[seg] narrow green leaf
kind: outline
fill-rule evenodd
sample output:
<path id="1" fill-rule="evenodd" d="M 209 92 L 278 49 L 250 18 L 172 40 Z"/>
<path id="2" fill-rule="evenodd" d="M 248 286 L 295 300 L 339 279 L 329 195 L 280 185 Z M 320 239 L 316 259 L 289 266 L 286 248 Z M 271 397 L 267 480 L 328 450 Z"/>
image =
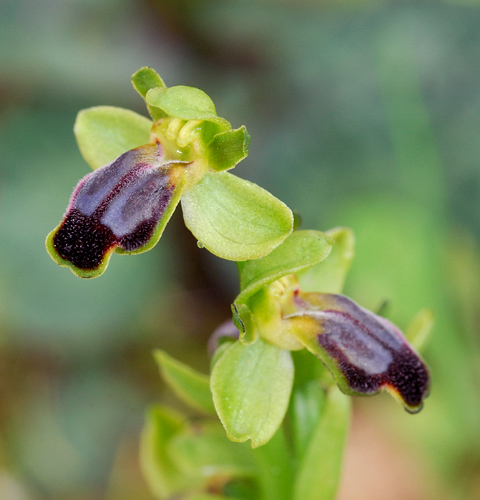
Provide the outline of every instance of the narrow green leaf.
<path id="1" fill-rule="evenodd" d="M 245 303 L 250 297 L 264 286 L 288 274 L 294 273 L 320 262 L 328 256 L 332 247 L 332 240 L 323 233 L 311 230 L 294 231 L 283 243 L 262 259 L 246 261 L 240 269 L 240 287 L 241 291 L 234 303 Z"/>
<path id="2" fill-rule="evenodd" d="M 302 290 L 307 291 L 313 291 L 327 293 L 341 293 L 344 285 L 345 279 L 354 256 L 354 246 L 355 244 L 353 232 L 348 228 L 339 227 L 326 231 L 325 234 L 332 239 L 334 243 L 328 258 L 317 264 L 303 271 L 298 274 Z"/>
<path id="3" fill-rule="evenodd" d="M 262 446 L 253 450 L 252 451 L 256 461 L 256 465 L 262 495 L 259 498 L 267 500 L 291 500 L 293 484 L 294 467 L 285 437 L 283 426 L 281 426 L 269 442 Z"/>
<path id="4" fill-rule="evenodd" d="M 155 70 L 149 67 L 143 67 L 131 76 L 132 84 L 136 91 L 145 99 L 147 93 L 150 89 L 159 87 L 166 88 L 164 82 Z M 161 109 L 151 106 L 147 103 L 148 110 L 151 116 L 154 121 L 167 116 Z"/>
<path id="5" fill-rule="evenodd" d="M 293 443 L 296 457 L 302 457 L 310 442 L 312 435 L 317 424 L 324 405 L 325 397 L 325 393 L 318 380 L 310 380 L 298 386 L 294 386 L 290 403 L 289 415 L 291 416 L 291 426 Z M 309 352 L 308 354 L 312 357 L 314 361 L 319 362 Z"/>
<path id="6" fill-rule="evenodd" d="M 182 497 L 181 500 L 228 500 L 232 498 L 221 495 L 204 493 L 194 493 L 194 494 Z"/>
<path id="7" fill-rule="evenodd" d="M 225 131 L 214 136 L 213 140 L 208 144 L 207 149 L 209 156 L 208 160 L 210 169 L 217 171 L 222 171 L 230 169 L 234 167 L 242 160 L 247 157 L 250 137 L 244 125 L 238 129 Z"/>
<path id="8" fill-rule="evenodd" d="M 148 143 L 152 124 L 150 120 L 132 111 L 126 109 L 107 106 L 101 106 L 83 110 L 78 113 L 75 124 L 74 130 L 79 148 L 84 158 L 93 170 L 111 162 L 127 151 Z"/>
<path id="9" fill-rule="evenodd" d="M 168 444 L 175 435 L 185 429 L 186 425 L 184 417 L 178 413 L 170 409 L 158 406 L 154 406 L 147 411 L 145 427 L 142 432 L 140 448 L 140 461 L 143 474 L 151 490 L 156 497 L 160 499 L 167 497 L 177 490 L 182 486 L 186 486 L 186 480 L 184 476 L 170 456 L 168 450 Z"/>
<path id="10" fill-rule="evenodd" d="M 253 343 L 245 345 L 238 341 L 226 350 L 213 368 L 211 380 L 212 393 L 216 409 L 230 439 L 241 442 L 251 439 L 253 448 L 266 444 L 275 433 L 281 424 L 287 408 L 293 380 L 293 364 L 290 352 L 269 344 L 260 339 Z"/>
<path id="11" fill-rule="evenodd" d="M 206 117 L 217 116 L 216 110 L 213 102 L 207 94 L 199 89 L 186 86 L 175 86 L 170 88 L 162 87 L 154 88 L 149 90 L 146 95 L 146 100 L 149 105 L 154 106 L 161 109 L 168 115 L 186 120 L 208 118 Z"/>
<path id="12" fill-rule="evenodd" d="M 203 179 L 181 198 L 185 224 L 199 241 L 212 253 L 223 259 L 239 261 L 264 257 L 285 240 L 292 230 L 293 220 L 292 212 L 285 204 L 257 185 L 225 172 L 215 173 L 207 172 Z"/>
<path id="13" fill-rule="evenodd" d="M 216 414 L 215 409 L 210 388 L 210 380 L 208 376 L 195 371 L 190 367 L 174 359 L 165 352 L 157 349 L 154 353 L 154 357 L 166 382 L 170 386 L 180 399 L 182 399 L 186 404 L 210 414 Z"/>
<path id="14" fill-rule="evenodd" d="M 332 387 L 327 396 L 326 405 L 311 439 L 307 450 L 300 462 L 294 486 L 294 500 L 334 500 L 339 485 L 344 447 L 349 426 L 351 409 L 350 399 L 339 391 L 336 387 Z"/>

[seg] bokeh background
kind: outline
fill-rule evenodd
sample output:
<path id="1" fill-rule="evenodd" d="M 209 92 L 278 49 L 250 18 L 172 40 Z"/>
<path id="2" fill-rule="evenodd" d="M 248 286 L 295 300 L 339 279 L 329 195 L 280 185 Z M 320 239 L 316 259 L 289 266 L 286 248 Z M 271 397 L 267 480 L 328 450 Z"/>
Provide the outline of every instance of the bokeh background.
<path id="1" fill-rule="evenodd" d="M 226 319 L 237 288 L 234 265 L 220 262 L 199 248 L 177 212 L 154 251 L 135 257 L 113 256 L 107 273 L 97 280 L 81 280 L 53 263 L 44 249 L 45 236 L 60 220 L 74 184 L 89 171 L 76 146 L 72 128 L 79 109 L 102 104 L 125 107 L 146 114 L 144 105 L 131 86 L 129 76 L 144 64 L 156 68 L 168 85 L 184 84 L 201 88 L 213 98 L 218 112 L 237 127 L 245 123 L 252 137 L 249 157 L 237 167 L 236 174 L 260 184 L 301 214 L 304 228 L 326 229 L 340 225 L 352 226 L 357 238 L 357 256 L 347 282 L 347 294 L 374 311 L 386 303 L 387 315 L 403 328 L 425 306 L 435 312 L 435 328 L 424 353 L 433 373 L 432 393 L 420 415 L 409 416 L 388 396 L 357 400 L 340 495 L 340 500 L 480 499 L 480 248 L 480 6 L 476 1 L 218 0 L 0 0 L 0 498 L 7 500 L 146 500 L 151 498 L 137 466 L 138 438 L 147 404 L 157 401 L 177 404 L 158 376 L 150 351 L 159 347 L 200 369 L 207 370 L 206 339 L 217 324 Z"/>

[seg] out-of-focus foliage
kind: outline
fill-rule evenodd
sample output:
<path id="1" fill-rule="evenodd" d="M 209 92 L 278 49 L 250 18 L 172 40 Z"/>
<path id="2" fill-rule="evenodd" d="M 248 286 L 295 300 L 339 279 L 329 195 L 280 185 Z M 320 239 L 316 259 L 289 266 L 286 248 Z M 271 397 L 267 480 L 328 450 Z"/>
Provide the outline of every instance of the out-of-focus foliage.
<path id="1" fill-rule="evenodd" d="M 75 144 L 72 128 L 78 109 L 100 104 L 125 107 L 144 114 L 144 106 L 127 80 L 140 65 L 158 67 L 167 85 L 180 81 L 205 90 L 215 101 L 218 113 L 227 115 L 235 128 L 245 122 L 252 137 L 249 158 L 242 163 L 242 176 L 261 185 L 301 214 L 304 228 L 352 227 L 356 237 L 356 255 L 345 290 L 361 304 L 374 310 L 387 301 L 386 315 L 404 328 L 422 306 L 434 311 L 435 328 L 424 355 L 432 370 L 432 393 L 423 412 L 415 417 L 401 414 L 388 399 L 358 401 L 340 498 L 359 498 L 360 486 L 348 497 L 350 482 L 370 476 L 382 477 L 388 485 L 404 484 L 408 475 L 410 491 L 373 485 L 363 498 L 476 499 L 480 493 L 479 289 L 480 187 L 480 10 L 475 2 L 315 1 L 116 1 L 4 0 L 0 6 L 0 400 L 0 498 L 146 499 L 150 497 L 139 474 L 136 444 L 146 403 L 170 397 L 157 393 L 158 377 L 150 350 L 158 347 L 199 368 L 208 363 L 204 348 L 208 332 L 229 315 L 229 305 L 236 293 L 233 267 L 218 261 L 196 246 L 175 215 L 157 250 L 135 258 L 118 257 L 105 277 L 84 283 L 53 264 L 44 250 L 44 235 L 58 222 L 75 182 L 89 171 Z M 381 438 L 383 458 L 374 461 Z"/>

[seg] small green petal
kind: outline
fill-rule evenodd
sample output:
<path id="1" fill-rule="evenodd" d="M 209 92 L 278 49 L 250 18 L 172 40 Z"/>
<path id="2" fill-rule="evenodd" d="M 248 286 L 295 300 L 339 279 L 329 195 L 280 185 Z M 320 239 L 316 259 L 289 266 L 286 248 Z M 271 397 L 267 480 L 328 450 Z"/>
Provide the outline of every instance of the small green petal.
<path id="1" fill-rule="evenodd" d="M 234 303 L 245 303 L 250 297 L 264 286 L 288 274 L 294 273 L 318 263 L 327 258 L 331 250 L 333 241 L 325 234 L 314 230 L 294 231 L 285 241 L 268 255 L 261 259 L 245 262 L 239 267 L 241 292 L 236 299 Z"/>
<path id="2" fill-rule="evenodd" d="M 419 352 L 423 349 L 429 338 L 433 328 L 434 322 L 434 318 L 432 312 L 427 309 L 421 309 L 415 316 L 408 326 L 405 332 L 405 336 L 412 346 Z"/>
<path id="3" fill-rule="evenodd" d="M 152 124 L 150 120 L 132 111 L 126 109 L 108 106 L 100 106 L 83 110 L 78 113 L 75 124 L 74 130 L 79 148 L 85 160 L 94 170 L 111 162 L 127 151 L 148 143 Z"/>
<path id="4" fill-rule="evenodd" d="M 343 452 L 350 421 L 351 407 L 351 400 L 336 388 L 332 387 L 329 392 L 324 410 L 321 415 L 309 443 L 307 450 L 299 464 L 294 487 L 294 500 L 334 500 L 338 489 L 343 458 Z"/>
<path id="5" fill-rule="evenodd" d="M 354 248 L 355 242 L 353 232 L 348 228 L 343 228 L 339 227 L 327 231 L 324 233 L 334 241 L 332 249 L 327 259 L 303 271 L 298 274 L 302 290 L 305 291 L 314 291 L 328 293 L 341 293 L 344 285 L 345 279 L 354 256 Z"/>
<path id="6" fill-rule="evenodd" d="M 284 241 L 292 230 L 293 222 L 292 212 L 285 204 L 257 185 L 225 172 L 215 173 L 207 172 L 203 179 L 193 188 L 182 196 L 182 206 L 185 224 L 204 247 L 214 254 L 223 259 L 239 261 L 263 257 Z"/>
<path id="7" fill-rule="evenodd" d="M 216 135 L 207 147 L 207 150 L 209 155 L 208 160 L 210 169 L 217 171 L 222 171 L 230 169 L 234 167 L 242 160 L 247 157 L 250 137 L 244 125 L 238 129 L 225 131 Z"/>
<path id="8" fill-rule="evenodd" d="M 155 70 L 149 67 L 143 67 L 134 74 L 131 78 L 132 84 L 136 91 L 145 99 L 148 91 L 153 88 L 161 87 L 166 88 L 164 82 Z M 151 106 L 147 104 L 148 110 L 153 120 L 156 121 L 167 116 L 161 109 Z"/>
<path id="9" fill-rule="evenodd" d="M 207 94 L 199 89 L 186 86 L 175 86 L 168 88 L 154 88 L 148 91 L 146 95 L 146 100 L 149 105 L 157 107 L 164 111 L 167 115 L 187 120 L 194 119 L 200 119 L 214 116 L 218 116 L 213 102 Z"/>
<path id="10" fill-rule="evenodd" d="M 177 395 L 181 399 L 187 404 L 195 408 L 211 414 L 215 414 L 215 409 L 210 388 L 210 380 L 208 376 L 195 371 L 190 367 L 176 360 L 163 351 L 157 350 L 154 354 L 155 359 L 160 369 L 164 379 Z"/>
<path id="11" fill-rule="evenodd" d="M 228 348 L 215 365 L 212 372 L 211 387 L 216 410 L 229 438 L 234 441 L 243 442 L 251 438 L 253 448 L 261 446 L 270 440 L 282 423 L 287 408 L 293 381 L 293 362 L 289 352 L 259 340 L 251 344 L 245 345 L 238 341 Z"/>

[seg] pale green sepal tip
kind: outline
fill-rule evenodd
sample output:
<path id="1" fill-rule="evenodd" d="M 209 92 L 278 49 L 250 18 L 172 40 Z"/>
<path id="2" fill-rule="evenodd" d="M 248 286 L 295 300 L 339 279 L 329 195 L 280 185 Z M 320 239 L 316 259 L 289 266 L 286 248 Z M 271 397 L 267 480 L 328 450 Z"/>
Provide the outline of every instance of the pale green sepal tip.
<path id="1" fill-rule="evenodd" d="M 166 382 L 179 398 L 189 405 L 197 409 L 213 415 L 216 413 L 212 398 L 210 387 L 210 378 L 206 375 L 200 373 L 194 370 L 189 366 L 171 357 L 165 351 L 157 350 L 153 352 L 155 360 Z"/>
<path id="2" fill-rule="evenodd" d="M 273 436 L 281 424 L 286 412 L 293 382 L 293 363 L 290 352 L 267 343 L 260 339 L 247 345 L 237 341 L 228 348 L 214 366 L 211 378 L 211 387 L 216 410 L 229 438 L 234 441 L 243 442 L 250 439 L 253 448 L 266 444 Z"/>
<path id="3" fill-rule="evenodd" d="M 149 67 L 143 67 L 133 74 L 131 78 L 132 84 L 136 91 L 145 99 L 147 93 L 150 89 L 159 87 L 166 88 L 164 82 L 155 70 Z M 151 106 L 147 103 L 148 110 L 153 120 L 156 121 L 167 116 L 161 109 Z"/>
<path id="4" fill-rule="evenodd" d="M 207 147 L 209 168 L 214 171 L 223 171 L 233 168 L 242 160 L 248 156 L 248 148 L 250 141 L 250 137 L 245 126 L 243 126 L 237 129 L 225 131 L 216 135 Z"/>
<path id="5" fill-rule="evenodd" d="M 240 277 L 240 293 L 235 300 L 236 304 L 246 302 L 250 297 L 264 286 L 288 274 L 294 273 L 318 263 L 327 258 L 332 248 L 333 240 L 324 233 L 312 230 L 293 231 L 285 241 L 268 255 L 261 259 L 245 262 L 239 271 Z"/>
<path id="6" fill-rule="evenodd" d="M 227 172 L 212 173 L 208 171 L 201 181 L 183 196 L 181 200 L 185 224 L 201 244 L 213 254 L 223 259 L 238 261 L 261 258 L 268 254 L 285 240 L 292 230 L 293 224 L 293 216 L 291 210 L 282 202 L 266 191 L 255 184 L 237 177 Z"/>
<path id="7" fill-rule="evenodd" d="M 132 111 L 126 109 L 108 106 L 100 106 L 83 110 L 78 113 L 74 127 L 74 131 L 80 151 L 86 161 L 94 170 L 113 161 L 125 152 L 148 143 L 150 138 L 150 130 L 152 126 L 152 121 Z"/>
<path id="8" fill-rule="evenodd" d="M 216 110 L 213 102 L 207 94 L 199 89 L 185 86 L 176 86 L 168 88 L 164 87 L 153 88 L 149 90 L 146 95 L 146 100 L 149 105 L 157 107 L 164 111 L 167 115 L 187 120 L 208 118 L 217 116 Z"/>
<path id="9" fill-rule="evenodd" d="M 147 67 L 143 67 L 133 74 L 131 78 L 132 84 L 137 92 L 143 97 L 145 97 L 148 91 L 153 88 L 160 87 L 166 87 L 162 79 L 159 75 L 153 68 Z"/>

